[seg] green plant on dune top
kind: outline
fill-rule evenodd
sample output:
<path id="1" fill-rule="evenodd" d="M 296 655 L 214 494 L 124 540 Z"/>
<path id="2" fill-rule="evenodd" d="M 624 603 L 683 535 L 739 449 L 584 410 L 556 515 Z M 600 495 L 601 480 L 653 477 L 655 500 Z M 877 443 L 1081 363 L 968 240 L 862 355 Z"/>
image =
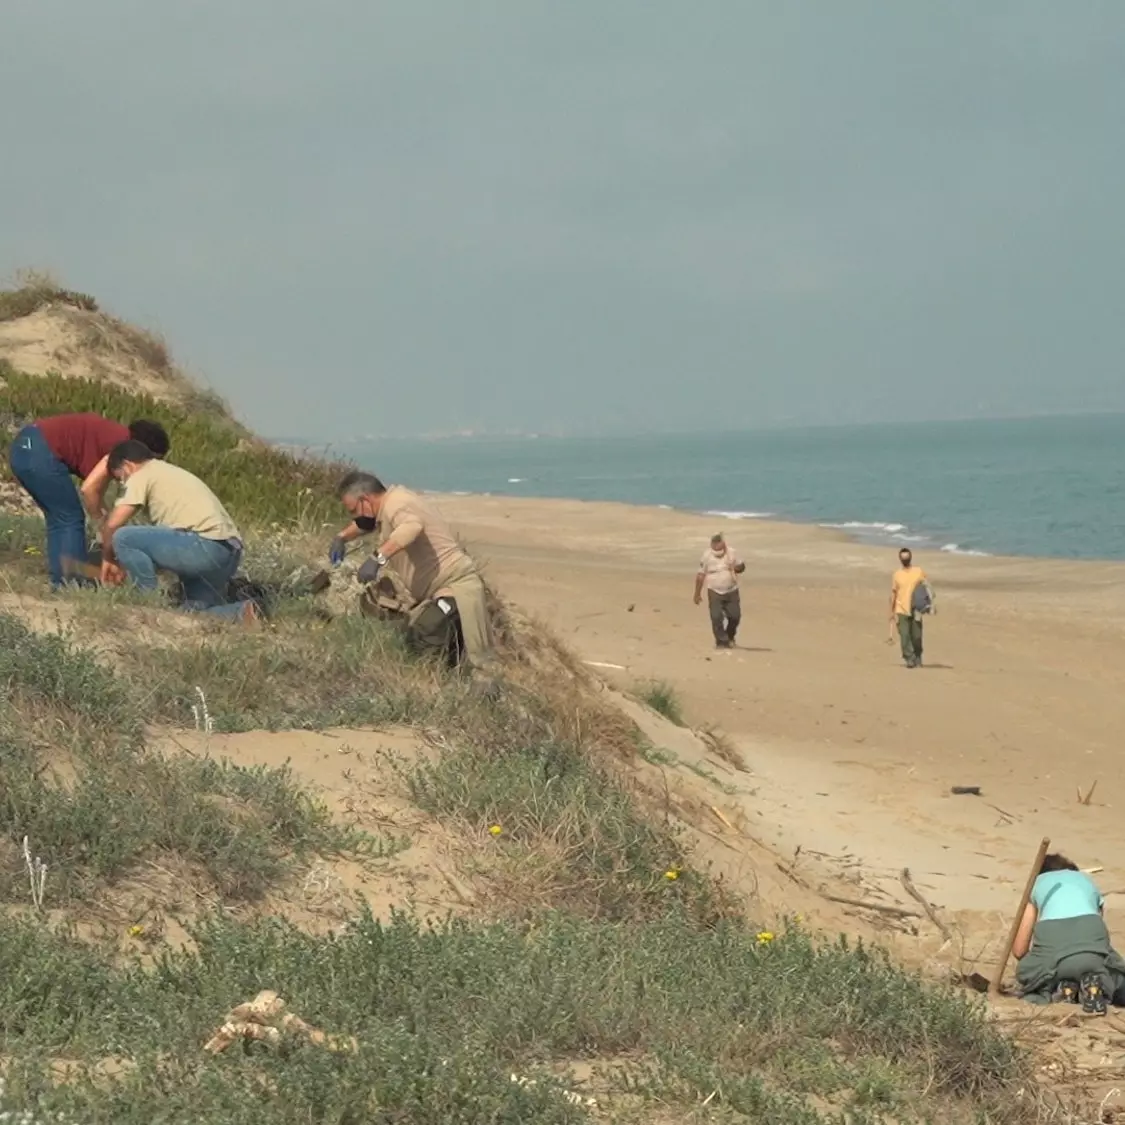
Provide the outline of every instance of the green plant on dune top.
<path id="1" fill-rule="evenodd" d="M 32 276 L 29 284 L 14 289 L 0 290 L 0 322 L 18 319 L 32 314 L 40 309 L 53 304 L 59 304 L 94 313 L 99 309 L 96 300 L 91 296 L 60 287 L 49 278 Z"/>
<path id="2" fill-rule="evenodd" d="M 348 466 L 300 456 L 258 440 L 221 409 L 200 410 L 158 400 L 146 394 L 132 393 L 100 380 L 26 375 L 0 362 L 0 439 L 6 446 L 20 425 L 46 415 L 69 412 L 95 412 L 124 422 L 143 417 L 161 422 L 168 430 L 172 443 L 169 460 L 205 479 L 237 521 L 249 527 L 279 525 L 290 527 L 299 522 L 312 526 L 341 521 L 334 493 L 335 484 Z M 10 478 L 6 457 L 0 460 L 0 478 Z"/>

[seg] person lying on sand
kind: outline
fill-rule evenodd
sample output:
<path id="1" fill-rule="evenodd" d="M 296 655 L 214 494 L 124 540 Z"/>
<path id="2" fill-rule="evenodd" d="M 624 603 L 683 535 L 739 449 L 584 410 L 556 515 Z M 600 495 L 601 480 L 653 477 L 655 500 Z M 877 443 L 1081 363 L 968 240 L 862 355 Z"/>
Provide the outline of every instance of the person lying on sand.
<path id="1" fill-rule="evenodd" d="M 476 668 L 490 662 L 493 645 L 486 604 L 484 584 L 477 565 L 461 546 L 443 517 L 420 496 L 398 485 L 387 487 L 371 473 L 352 471 L 339 482 L 337 494 L 352 520 L 333 540 L 328 554 L 333 565 L 343 562 L 347 543 L 376 531 L 380 547 L 360 567 L 356 577 L 363 583 L 375 583 L 384 567 L 395 571 L 404 589 L 414 603 L 409 612 L 408 639 L 419 650 L 439 653 L 451 667 L 466 660 Z"/>
<path id="2" fill-rule="evenodd" d="M 87 561 L 86 515 L 99 522 L 105 518 L 105 495 L 110 479 L 107 465 L 109 452 L 118 444 L 130 439 L 144 443 L 154 457 L 163 458 L 170 448 L 168 435 L 159 423 L 139 419 L 125 425 L 91 412 L 49 416 L 24 426 L 15 437 L 9 450 L 9 463 L 13 474 L 43 513 L 46 521 L 48 572 L 53 589 L 78 577 Z M 80 490 L 74 486 L 73 476 L 82 481 Z"/>
<path id="3" fill-rule="evenodd" d="M 148 447 L 136 441 L 126 441 L 114 447 L 108 458 L 108 470 L 125 488 L 103 528 L 103 581 L 111 581 L 113 564 L 118 563 L 131 583 L 144 591 L 158 589 L 157 569 L 175 574 L 183 584 L 184 600 L 182 608 L 190 612 L 205 612 L 234 620 L 257 620 L 260 611 L 253 601 L 227 602 L 227 590 L 241 562 L 243 547 L 240 531 L 217 497 L 204 482 L 186 470 L 154 458 Z M 153 526 L 125 526 L 141 508 L 145 510 Z"/>
<path id="4" fill-rule="evenodd" d="M 1033 1003 L 1081 1002 L 1084 1012 L 1105 1015 L 1108 1003 L 1125 1006 L 1125 960 L 1113 949 L 1103 915 L 1104 901 L 1093 880 L 1062 854 L 1052 853 L 1045 857 L 1019 928 L 1012 950 L 1018 960 L 1016 976 L 1023 997 Z"/>

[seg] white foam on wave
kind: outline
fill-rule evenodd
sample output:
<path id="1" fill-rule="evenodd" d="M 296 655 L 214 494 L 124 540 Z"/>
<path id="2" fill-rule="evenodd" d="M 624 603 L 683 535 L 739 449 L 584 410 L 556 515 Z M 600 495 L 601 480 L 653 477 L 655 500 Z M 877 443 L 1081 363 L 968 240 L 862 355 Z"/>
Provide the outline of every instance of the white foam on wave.
<path id="1" fill-rule="evenodd" d="M 947 553 L 965 556 L 978 557 L 991 557 L 989 553 L 984 551 L 974 549 L 964 548 L 955 543 L 950 543 L 941 546 L 940 550 Z"/>
<path id="2" fill-rule="evenodd" d="M 907 531 L 906 526 L 899 523 L 869 522 L 860 521 L 844 521 L 846 522 L 824 523 L 820 524 L 821 527 L 833 529 L 863 531 L 874 531 L 892 534 L 899 534 Z"/>
<path id="3" fill-rule="evenodd" d="M 526 478 L 517 478 L 513 477 L 508 479 L 507 483 L 513 484 L 518 483 L 523 483 Z"/>
<path id="4" fill-rule="evenodd" d="M 717 510 L 708 510 L 703 514 L 734 520 L 745 520 L 768 519 L 773 518 L 774 513 L 766 512 L 731 511 Z"/>

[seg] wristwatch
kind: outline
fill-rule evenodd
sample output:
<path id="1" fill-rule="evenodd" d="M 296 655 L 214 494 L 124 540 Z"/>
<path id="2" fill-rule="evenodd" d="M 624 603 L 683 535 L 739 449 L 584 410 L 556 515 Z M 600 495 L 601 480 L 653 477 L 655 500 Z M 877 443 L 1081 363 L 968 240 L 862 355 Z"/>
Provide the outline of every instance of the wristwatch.
<path id="1" fill-rule="evenodd" d="M 386 566 L 388 561 L 381 551 L 374 556 L 376 562 L 380 569 Z"/>

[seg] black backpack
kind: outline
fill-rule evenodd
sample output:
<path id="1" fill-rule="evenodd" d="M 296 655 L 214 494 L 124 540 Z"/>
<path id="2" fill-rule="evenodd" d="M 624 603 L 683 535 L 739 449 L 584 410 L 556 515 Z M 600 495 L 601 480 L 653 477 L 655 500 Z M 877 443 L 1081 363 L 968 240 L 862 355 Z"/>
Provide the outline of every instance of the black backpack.
<path id="1" fill-rule="evenodd" d="M 923 580 L 916 585 L 912 593 L 911 602 L 912 613 L 924 615 L 930 613 L 932 609 L 932 595 L 927 582 Z"/>

